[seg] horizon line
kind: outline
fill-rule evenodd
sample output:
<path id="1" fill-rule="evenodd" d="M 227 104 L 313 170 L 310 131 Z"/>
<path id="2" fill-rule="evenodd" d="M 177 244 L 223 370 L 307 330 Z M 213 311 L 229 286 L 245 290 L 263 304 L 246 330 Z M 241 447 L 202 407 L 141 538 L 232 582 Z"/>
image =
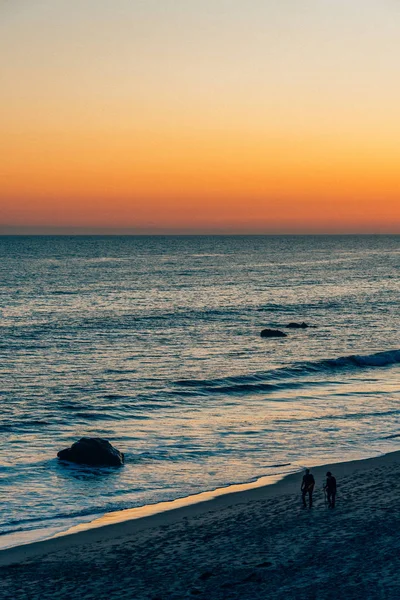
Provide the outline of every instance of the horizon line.
<path id="1" fill-rule="evenodd" d="M 185 232 L 120 232 L 116 231 L 112 232 L 96 231 L 70 231 L 56 232 L 58 231 L 36 232 L 28 231 L 14 232 L 0 231 L 0 237 L 94 237 L 98 236 L 105 237 L 200 237 L 204 236 L 227 237 L 236 237 L 240 236 L 247 237 L 273 237 L 286 236 L 290 237 L 301 236 L 400 236 L 400 231 L 389 231 L 385 232 L 379 231 L 362 232 L 358 231 L 343 231 L 329 232 L 325 231 L 293 232 L 284 231 L 280 232 L 220 232 L 216 231 L 206 232 L 195 232 L 191 231 Z"/>

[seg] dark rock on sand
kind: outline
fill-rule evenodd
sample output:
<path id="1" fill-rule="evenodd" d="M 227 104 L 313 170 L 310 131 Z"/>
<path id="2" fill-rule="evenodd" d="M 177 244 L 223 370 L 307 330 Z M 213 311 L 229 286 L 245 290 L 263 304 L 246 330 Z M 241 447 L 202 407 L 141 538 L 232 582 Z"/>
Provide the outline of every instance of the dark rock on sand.
<path id="1" fill-rule="evenodd" d="M 287 337 L 287 334 L 279 330 L 267 329 L 265 329 L 261 331 L 261 337 L 271 338 L 274 337 Z"/>
<path id="2" fill-rule="evenodd" d="M 304 322 L 300 323 L 295 322 L 291 322 L 285 327 L 289 328 L 293 328 L 302 329 L 309 328 L 310 326 Z"/>
<path id="3" fill-rule="evenodd" d="M 69 448 L 59 451 L 57 455 L 60 460 L 70 461 L 78 464 L 119 466 L 124 463 L 124 454 L 119 451 L 110 444 L 107 440 L 99 438 L 82 438 L 76 442 Z"/>

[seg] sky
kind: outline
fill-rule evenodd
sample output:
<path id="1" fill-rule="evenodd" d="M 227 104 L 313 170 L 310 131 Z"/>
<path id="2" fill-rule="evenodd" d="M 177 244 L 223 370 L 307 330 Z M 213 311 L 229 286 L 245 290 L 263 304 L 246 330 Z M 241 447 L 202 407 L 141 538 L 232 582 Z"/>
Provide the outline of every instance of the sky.
<path id="1" fill-rule="evenodd" d="M 0 0 L 0 233 L 400 233 L 400 0 Z"/>

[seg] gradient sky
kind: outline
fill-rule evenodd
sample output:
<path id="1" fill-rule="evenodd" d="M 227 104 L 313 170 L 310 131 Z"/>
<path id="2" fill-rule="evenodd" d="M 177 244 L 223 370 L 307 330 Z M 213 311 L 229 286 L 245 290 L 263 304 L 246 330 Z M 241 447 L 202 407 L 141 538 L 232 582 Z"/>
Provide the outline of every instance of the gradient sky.
<path id="1" fill-rule="evenodd" d="M 400 4 L 399 0 L 66 0 L 0 0 L 0 232 L 228 232 L 400 232 Z"/>

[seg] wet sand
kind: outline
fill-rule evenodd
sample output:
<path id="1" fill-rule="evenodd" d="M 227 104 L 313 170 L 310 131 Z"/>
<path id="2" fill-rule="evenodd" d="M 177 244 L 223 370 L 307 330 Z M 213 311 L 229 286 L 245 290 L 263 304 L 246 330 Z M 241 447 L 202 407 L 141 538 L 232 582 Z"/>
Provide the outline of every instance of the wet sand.
<path id="1" fill-rule="evenodd" d="M 400 598 L 400 451 L 376 458 L 312 468 L 317 483 L 313 510 L 302 508 L 300 493 L 301 474 L 292 474 L 276 484 L 223 495 L 214 499 L 141 518 L 96 528 L 0 552 L 0 599 L 98 599 L 171 600 L 195 597 L 211 600 L 230 599 L 250 600 L 276 598 L 311 599 Z M 327 470 L 331 470 L 338 480 L 337 506 L 333 511 L 325 505 L 322 484 Z"/>

